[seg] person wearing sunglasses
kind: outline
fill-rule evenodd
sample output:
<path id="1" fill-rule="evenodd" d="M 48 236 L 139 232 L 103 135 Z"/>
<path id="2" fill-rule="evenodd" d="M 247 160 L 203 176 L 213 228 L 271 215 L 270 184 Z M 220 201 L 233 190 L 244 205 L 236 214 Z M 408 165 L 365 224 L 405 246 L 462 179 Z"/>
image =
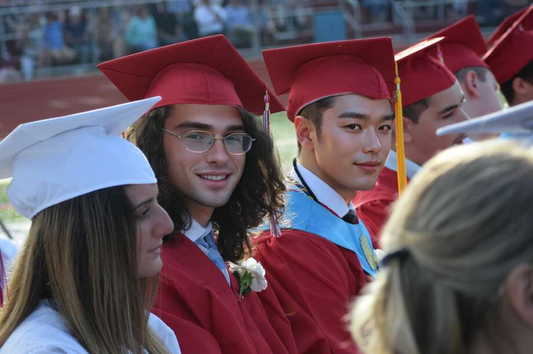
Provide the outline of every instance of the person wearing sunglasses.
<path id="1" fill-rule="evenodd" d="M 278 353 L 296 353 L 296 347 L 289 322 L 269 283 L 261 293 L 264 300 L 260 301 L 257 292 L 251 291 L 228 269 L 226 262 L 237 262 L 250 255 L 249 230 L 259 225 L 265 218 L 282 210 L 284 185 L 272 139 L 260 126 L 256 116 L 264 112 L 264 95 L 269 92 L 263 82 L 224 36 L 218 35 L 168 46 L 102 63 L 98 67 L 130 101 L 155 94 L 163 97 L 151 112 L 132 127 L 127 135 L 146 155 L 158 178 L 159 201 L 174 221 L 175 231 L 163 248 L 162 256 L 165 262 L 161 274 L 159 292 L 154 311 L 175 331 L 184 353 Z M 269 108 L 274 112 L 285 110 L 272 94 Z M 254 274 L 261 276 L 260 267 L 255 263 Z"/>

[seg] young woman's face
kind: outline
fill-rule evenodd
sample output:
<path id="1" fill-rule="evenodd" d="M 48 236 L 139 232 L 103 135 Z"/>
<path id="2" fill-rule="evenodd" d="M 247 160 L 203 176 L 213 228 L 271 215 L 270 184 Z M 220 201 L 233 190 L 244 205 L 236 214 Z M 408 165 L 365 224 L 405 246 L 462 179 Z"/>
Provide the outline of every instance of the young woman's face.
<path id="1" fill-rule="evenodd" d="M 162 266 L 161 253 L 162 238 L 166 235 L 171 233 L 173 229 L 173 224 L 170 218 L 166 212 L 157 202 L 158 189 L 157 184 L 144 184 L 142 185 L 129 185 L 125 187 L 126 194 L 132 203 L 135 210 L 136 223 L 137 253 L 137 260 L 138 274 L 140 278 L 155 276 L 160 271 Z"/>

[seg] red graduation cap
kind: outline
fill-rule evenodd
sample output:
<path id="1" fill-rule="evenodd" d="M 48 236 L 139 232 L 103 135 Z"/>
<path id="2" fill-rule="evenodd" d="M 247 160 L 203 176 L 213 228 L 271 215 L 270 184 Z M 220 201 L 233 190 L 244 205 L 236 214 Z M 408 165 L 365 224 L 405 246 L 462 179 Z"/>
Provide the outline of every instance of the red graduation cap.
<path id="1" fill-rule="evenodd" d="M 306 106 L 323 98 L 344 94 L 359 94 L 375 99 L 391 99 L 394 88 L 395 66 L 393 49 L 391 38 L 382 38 L 338 41 L 297 46 L 262 51 L 263 57 L 275 90 L 278 95 L 284 94 L 290 91 L 287 113 L 288 118 L 293 122 L 296 115 Z"/>
<path id="2" fill-rule="evenodd" d="M 457 81 L 452 72 L 444 65 L 442 57 L 440 54 L 436 57 L 431 54 L 435 52 L 440 53 L 437 46 L 444 38 L 441 37 L 424 40 L 398 53 L 395 57 L 398 64 L 399 75 L 402 81 L 402 95 L 404 107 L 440 92 L 452 86 Z"/>
<path id="3" fill-rule="evenodd" d="M 496 28 L 487 41 L 487 46 L 490 47 L 504 35 L 505 33 L 523 13 L 530 7 L 533 7 L 533 4 L 528 7 L 526 7 L 505 18 L 503 22 Z"/>
<path id="4" fill-rule="evenodd" d="M 489 65 L 497 80 L 501 84 L 508 81 L 533 59 L 533 6 L 530 6 L 524 11 L 501 37 L 496 41 L 483 58 Z"/>
<path id="5" fill-rule="evenodd" d="M 161 96 L 162 100 L 153 108 L 174 104 L 194 104 L 239 106 L 257 115 L 263 114 L 264 106 L 263 98 L 268 86 L 261 80 L 224 35 L 214 35 L 154 49 L 101 63 L 97 66 L 119 90 L 131 101 L 154 96 Z M 270 94 L 270 108 L 272 112 L 284 111 L 284 107 L 274 95 Z"/>
<path id="6" fill-rule="evenodd" d="M 439 31 L 427 39 L 442 37 L 446 37 L 440 44 L 441 49 L 445 64 L 449 68 L 451 72 L 455 73 L 460 70 L 467 67 L 489 67 L 481 58 L 487 50 L 487 47 L 475 18 L 471 15 Z"/>

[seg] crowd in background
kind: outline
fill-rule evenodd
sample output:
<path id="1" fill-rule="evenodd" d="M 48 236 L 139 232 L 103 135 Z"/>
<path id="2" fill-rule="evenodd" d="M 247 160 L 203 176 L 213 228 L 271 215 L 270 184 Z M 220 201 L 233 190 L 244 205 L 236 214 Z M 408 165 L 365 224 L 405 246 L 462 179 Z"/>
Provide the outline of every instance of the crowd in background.
<path id="1" fill-rule="evenodd" d="M 6 41 L 0 62 L 0 82 L 15 79 L 19 74 L 26 80 L 33 79 L 36 67 L 44 67 L 74 64 L 86 64 L 103 61 L 169 44 L 214 34 L 225 34 L 237 48 L 251 48 L 254 31 L 260 31 L 261 45 L 273 45 L 277 32 L 292 30 L 308 30 L 311 24 L 304 2 L 292 0 L 282 6 L 262 7 L 258 14 L 253 14 L 249 3 L 245 0 L 231 0 L 223 2 L 219 0 L 178 1 L 120 7 L 105 7 L 94 9 L 84 9 L 78 6 L 72 6 L 69 10 L 26 13 L 3 16 L 5 33 L 13 35 L 14 39 Z M 289 19 L 283 12 L 293 11 L 296 15 Z M 277 11 L 279 20 L 273 21 Z"/>
<path id="2" fill-rule="evenodd" d="M 40 2 L 45 11 L 35 12 L 28 11 L 0 16 L 0 32 L 4 32 L 5 39 L 0 42 L 0 82 L 30 80 L 35 77 L 36 68 L 80 64 L 92 64 L 129 54 L 177 42 L 219 33 L 225 34 L 238 49 L 252 47 L 254 38 L 258 38 L 260 47 L 283 45 L 286 38 L 302 38 L 301 42 L 312 40 L 313 22 L 313 8 L 330 4 L 327 0 L 258 0 L 253 8 L 250 0 L 183 0 L 117 7 L 86 8 L 75 5 L 66 10 L 53 10 L 53 1 L 45 0 L 30 2 L 26 0 L 0 1 L 0 9 L 28 4 L 35 5 Z M 392 0 L 359 0 L 362 24 L 385 23 L 392 21 Z M 480 25 L 495 23 L 508 14 L 505 0 L 487 0 L 474 5 Z M 445 6 L 446 16 L 463 16 L 472 12 L 473 3 L 468 0 L 455 0 Z M 427 19 L 436 16 L 434 9 L 421 7 L 416 10 L 416 18 Z"/>

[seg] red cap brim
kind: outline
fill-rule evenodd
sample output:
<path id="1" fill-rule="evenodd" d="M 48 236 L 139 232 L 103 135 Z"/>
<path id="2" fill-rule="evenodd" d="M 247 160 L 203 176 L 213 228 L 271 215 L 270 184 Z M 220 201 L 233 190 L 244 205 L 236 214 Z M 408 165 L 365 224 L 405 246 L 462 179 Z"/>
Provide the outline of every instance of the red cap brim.
<path id="1" fill-rule="evenodd" d="M 451 87 L 456 81 L 455 77 L 439 58 L 434 57 L 431 53 L 437 52 L 438 44 L 445 38 L 439 37 L 422 41 L 398 53 L 396 57 L 398 64 L 399 75 L 401 79 L 402 105 L 406 106 L 419 101 Z"/>
<path id="2" fill-rule="evenodd" d="M 257 115 L 262 114 L 264 107 L 264 97 L 267 86 L 259 77 L 224 35 L 216 35 L 166 46 L 101 63 L 97 66 L 130 101 L 153 96 L 161 96 L 162 100 L 153 108 L 174 104 L 195 104 L 239 106 Z M 270 92 L 270 108 L 272 112 L 284 111 L 284 107 L 274 95 Z"/>
<path id="3" fill-rule="evenodd" d="M 487 47 L 475 18 L 471 15 L 437 32 L 428 38 L 445 37 L 440 46 L 446 66 L 454 73 L 464 68 L 471 67 L 481 67 L 490 68 L 481 58 L 487 52 Z"/>
<path id="4" fill-rule="evenodd" d="M 489 65 L 497 80 L 501 84 L 508 81 L 533 59 L 533 5 L 526 9 L 506 32 L 496 41 L 483 58 Z"/>
<path id="5" fill-rule="evenodd" d="M 340 41 L 297 46 L 268 50 L 263 51 L 263 56 L 276 93 L 281 94 L 290 92 L 287 114 L 292 122 L 298 112 L 306 106 L 323 98 L 344 94 L 359 94 L 375 99 L 391 99 L 394 88 L 395 68 L 394 57 L 391 38 L 386 38 Z"/>

